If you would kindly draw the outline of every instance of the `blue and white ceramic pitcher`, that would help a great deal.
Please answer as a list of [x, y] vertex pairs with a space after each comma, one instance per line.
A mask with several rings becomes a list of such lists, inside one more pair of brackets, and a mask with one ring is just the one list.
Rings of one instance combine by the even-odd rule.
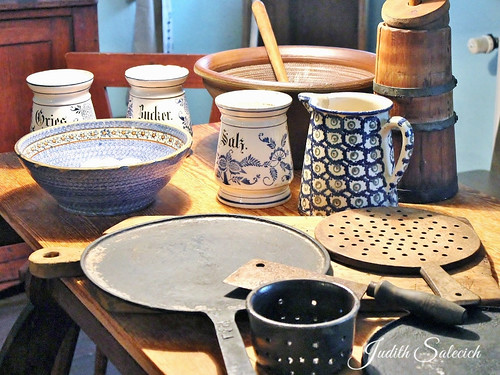
[[[397, 185], [408, 165], [413, 148], [413, 132], [410, 124], [406, 119], [396, 116], [390, 118], [389, 112], [393, 105], [391, 100], [379, 95], [355, 92], [325, 94], [302, 93], [297, 96], [311, 114], [306, 146], [299, 198], [299, 212], [304, 215], [327, 215], [350, 208], [385, 206], [398, 206]], [[402, 133], [402, 145], [400, 154], [396, 164], [394, 158], [394, 151], [391, 132], [394, 128]]]

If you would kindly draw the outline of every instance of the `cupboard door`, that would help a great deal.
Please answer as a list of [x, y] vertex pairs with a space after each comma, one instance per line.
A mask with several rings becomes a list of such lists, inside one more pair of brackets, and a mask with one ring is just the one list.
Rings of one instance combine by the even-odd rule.
[[72, 40], [72, 19], [68, 17], [59, 17], [55, 18], [23, 19], [0, 21], [0, 64], [2, 72], [2, 87], [0, 91], [0, 114], [2, 134], [0, 134], [0, 152], [13, 151], [14, 144], [20, 137], [29, 132], [31, 117], [31, 111], [33, 94], [26, 84], [26, 78], [29, 74], [39, 71], [57, 68], [64, 68], [65, 64], [64, 59], [65, 52], [73, 49]]

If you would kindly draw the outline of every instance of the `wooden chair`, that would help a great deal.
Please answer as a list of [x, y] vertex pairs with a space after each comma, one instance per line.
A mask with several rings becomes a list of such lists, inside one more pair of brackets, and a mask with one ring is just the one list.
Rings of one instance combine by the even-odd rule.
[[[193, 68], [196, 61], [205, 55], [193, 54], [178, 54], [144, 53], [139, 54], [133, 53], [112, 53], [90, 52], [70, 52], [65, 55], [67, 68], [82, 69], [90, 71], [94, 74], [94, 80], [90, 89], [93, 104], [97, 118], [112, 118], [112, 113], [107, 88], [110, 87], [130, 87], [124, 75], [126, 69], [139, 65], [157, 64], [182, 66], [188, 69], [190, 73], [183, 87], [188, 88], [204, 89], [203, 81], [201, 77], [194, 73]], [[209, 122], [216, 122], [220, 121], [220, 113], [213, 102]]]

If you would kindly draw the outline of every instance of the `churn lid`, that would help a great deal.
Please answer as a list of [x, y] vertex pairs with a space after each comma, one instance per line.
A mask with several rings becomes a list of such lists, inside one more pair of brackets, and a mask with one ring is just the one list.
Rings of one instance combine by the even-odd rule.
[[406, 29], [432, 29], [447, 26], [449, 22], [449, 11], [450, 5], [449, 0], [386, 0], [382, 8], [382, 17], [385, 23], [392, 27]]

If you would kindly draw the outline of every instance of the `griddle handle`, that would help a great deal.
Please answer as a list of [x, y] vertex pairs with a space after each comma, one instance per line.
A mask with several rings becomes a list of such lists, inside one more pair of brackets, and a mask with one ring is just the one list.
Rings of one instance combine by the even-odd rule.
[[245, 346], [237, 325], [235, 321], [235, 311], [229, 310], [217, 310], [206, 312], [213, 322], [214, 323], [217, 336], [226, 369], [227, 375], [255, 375], [256, 373], [247, 354]]
[[373, 297], [380, 304], [396, 305], [423, 319], [428, 319], [434, 322], [449, 325], [454, 325], [463, 324], [467, 316], [466, 309], [455, 303], [449, 301], [441, 297], [428, 293], [400, 288], [385, 280], [379, 283], [371, 282], [367, 289], [367, 295]]
[[83, 272], [80, 265], [80, 261], [84, 248], [53, 247], [51, 248], [42, 248], [30, 254], [29, 259], [29, 269], [31, 274], [39, 278], [47, 279], [56, 278], [82, 276]]

